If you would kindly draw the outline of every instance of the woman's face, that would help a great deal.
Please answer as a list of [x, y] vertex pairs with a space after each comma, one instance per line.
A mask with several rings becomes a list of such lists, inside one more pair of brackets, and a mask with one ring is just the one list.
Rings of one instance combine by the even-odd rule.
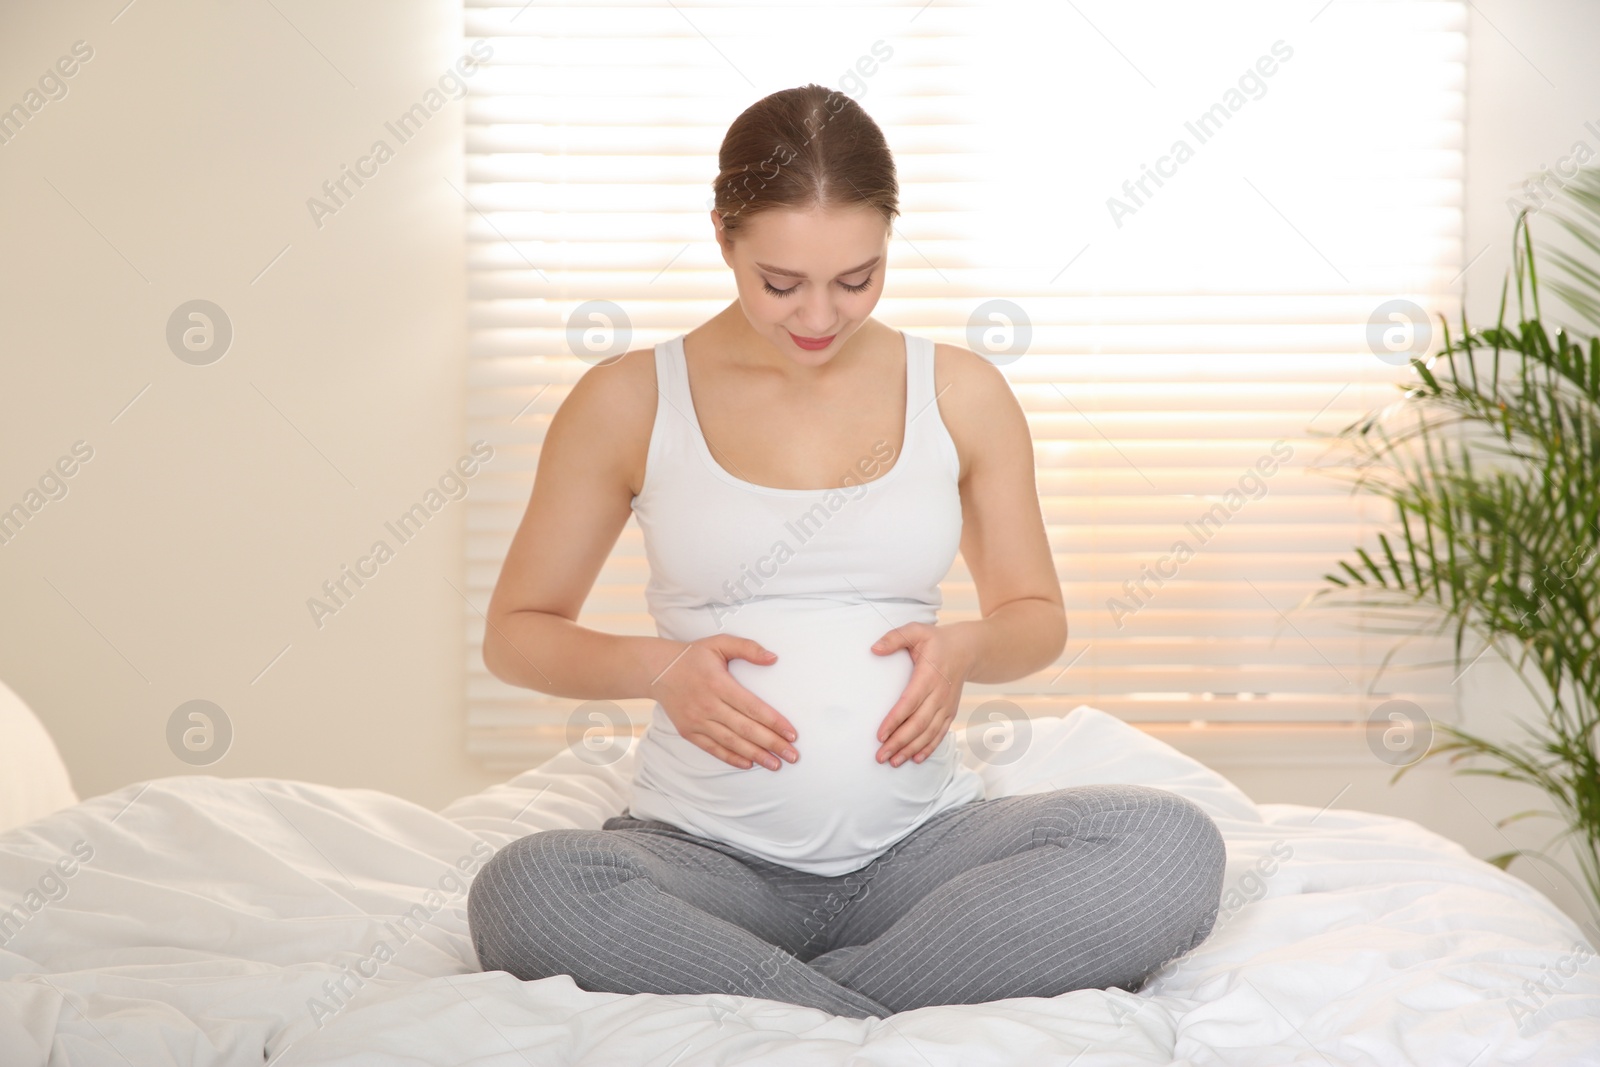
[[740, 304], [752, 327], [780, 352], [803, 365], [824, 365], [871, 314], [883, 290], [889, 230], [882, 215], [868, 205], [859, 207], [800, 210], [780, 209], [764, 211], [745, 220], [731, 243], [715, 210], [711, 212], [724, 259], [734, 272]]

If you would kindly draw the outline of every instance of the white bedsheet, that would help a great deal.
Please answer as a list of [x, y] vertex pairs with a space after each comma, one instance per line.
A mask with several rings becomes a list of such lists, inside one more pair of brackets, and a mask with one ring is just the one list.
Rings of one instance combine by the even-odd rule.
[[566, 975], [532, 983], [478, 970], [467, 933], [464, 887], [489, 851], [536, 829], [597, 826], [626, 805], [629, 759], [594, 767], [570, 753], [436, 813], [387, 794], [273, 779], [164, 778], [97, 797], [0, 835], [0, 909], [21, 903], [23, 919], [0, 931], [0, 1065], [415, 1064], [603, 1064], [1122, 1065], [1600, 1064], [1600, 962], [1576, 925], [1541, 894], [1412, 822], [1349, 810], [1254, 804], [1221, 776], [1106, 714], [1082, 706], [1063, 718], [1036, 719], [1026, 756], [1006, 767], [976, 763], [994, 797], [1110, 780], [1158, 785], [1197, 800], [1216, 818], [1229, 847], [1223, 912], [1211, 938], [1136, 994], [1099, 990], [900, 1013], [886, 1020], [855, 1020], [778, 1002], [718, 995], [634, 996], [582, 991]]

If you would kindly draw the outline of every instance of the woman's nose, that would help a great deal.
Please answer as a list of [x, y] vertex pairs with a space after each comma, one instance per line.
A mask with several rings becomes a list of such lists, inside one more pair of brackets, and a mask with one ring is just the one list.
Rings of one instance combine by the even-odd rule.
[[810, 298], [802, 309], [798, 322], [802, 329], [798, 331], [802, 336], [815, 337], [829, 336], [838, 320], [833, 308], [830, 296], [824, 295]]

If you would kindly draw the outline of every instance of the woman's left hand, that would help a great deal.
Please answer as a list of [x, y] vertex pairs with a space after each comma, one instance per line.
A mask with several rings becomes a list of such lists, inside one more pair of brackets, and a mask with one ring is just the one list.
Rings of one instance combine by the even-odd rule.
[[920, 763], [940, 745], [956, 715], [963, 684], [973, 664], [970, 650], [949, 627], [913, 622], [891, 629], [871, 648], [875, 654], [886, 655], [905, 648], [914, 660], [914, 670], [904, 692], [882, 721], [877, 736], [882, 745], [875, 759], [881, 763], [889, 760], [897, 767], [908, 758]]

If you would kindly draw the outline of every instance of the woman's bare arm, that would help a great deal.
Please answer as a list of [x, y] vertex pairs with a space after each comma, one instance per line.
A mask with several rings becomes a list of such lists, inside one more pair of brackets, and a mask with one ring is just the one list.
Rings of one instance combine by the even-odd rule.
[[553, 695], [589, 700], [655, 698], [684, 738], [732, 766], [748, 769], [758, 761], [771, 770], [796, 759], [794, 726], [782, 714], [738, 684], [726, 668], [730, 657], [769, 663], [772, 653], [746, 638], [721, 633], [693, 642], [608, 633], [580, 626], [575, 620], [628, 517], [655, 416], [657, 393], [652, 349], [644, 349], [585, 372], [557, 411], [546, 434], [528, 507], [510, 546], [486, 615], [484, 662], [489, 671], [505, 682]]
[[556, 696], [584, 699], [622, 699], [651, 696], [650, 685], [686, 646], [656, 637], [611, 634], [578, 625], [575, 620], [629, 516], [637, 460], [647, 446], [656, 407], [653, 353], [648, 347], [584, 372], [554, 415], [544, 439], [529, 504], [510, 545], [489, 605], [483, 648], [484, 665], [497, 679]]
[[971, 640], [974, 657], [968, 681], [1004, 683], [1047, 667], [1062, 651], [1068, 634], [1062, 595], [1038, 500], [1033, 445], [1026, 418], [1008, 382], [995, 365], [963, 347], [938, 344], [939, 408], [962, 459], [962, 556], [974, 580], [983, 619], [946, 624]]

